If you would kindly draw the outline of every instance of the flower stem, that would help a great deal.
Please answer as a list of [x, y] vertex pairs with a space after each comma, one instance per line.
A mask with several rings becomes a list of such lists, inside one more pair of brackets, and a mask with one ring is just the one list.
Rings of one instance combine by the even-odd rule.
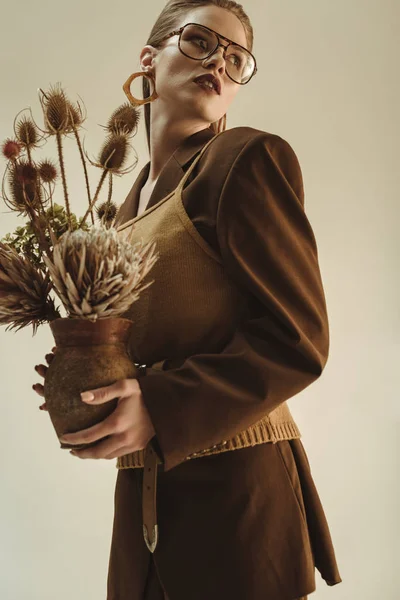
[[[42, 249], [46, 249], [46, 252], [50, 258], [52, 254], [50, 250], [50, 247], [44, 235], [42, 230], [40, 220], [38, 224], [36, 220], [36, 215], [34, 211], [29, 204], [29, 214], [31, 211], [35, 218], [31, 219], [32, 225], [35, 229], [40, 237], [40, 240], [37, 235], [38, 243], [42, 242], [43, 246]], [[51, 226], [47, 219], [46, 214], [45, 208], [41, 199], [40, 194], [40, 182], [36, 180], [35, 190], [41, 211], [43, 219], [43, 223], [46, 223], [48, 228], [50, 237], [51, 237]], [[34, 165], [32, 160], [31, 151], [29, 145], [26, 146], [28, 161], [30, 166], [36, 169]], [[28, 206], [27, 198], [24, 189], [24, 196], [26, 205]], [[40, 214], [40, 211], [37, 212]]]
[[[86, 186], [88, 196], [88, 200], [89, 208], [91, 205], [90, 188], [87, 170], [87, 166], [85, 161], [81, 141], [78, 134], [77, 128], [73, 125], [73, 128], [76, 141], [78, 146], [81, 159], [83, 166], [85, 178]], [[91, 210], [91, 215], [92, 225], [94, 225], [94, 219], [93, 210]]]
[[67, 185], [66, 179], [64, 162], [62, 150], [62, 140], [61, 135], [58, 131], [56, 134], [57, 146], [60, 167], [65, 200], [66, 209], [68, 221], [68, 227], [71, 231], [71, 220], [69, 200]]
[[30, 218], [32, 226], [36, 233], [36, 237], [38, 241], [38, 243], [42, 250], [46, 253], [50, 260], [52, 260], [53, 256], [51, 251], [50, 246], [38, 221], [35, 213], [26, 197], [25, 191], [23, 191], [24, 195], [29, 218]]
[[84, 223], [86, 219], [87, 216], [97, 200], [102, 186], [108, 173], [108, 169], [104, 169], [99, 182], [95, 195], [88, 208], [81, 222], [81, 228]]

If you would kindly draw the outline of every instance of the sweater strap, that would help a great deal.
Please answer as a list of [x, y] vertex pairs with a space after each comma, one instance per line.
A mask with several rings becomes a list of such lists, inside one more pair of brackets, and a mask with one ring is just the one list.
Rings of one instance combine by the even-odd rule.
[[210, 145], [219, 135], [223, 134], [226, 130], [214, 135], [203, 147], [182, 178], [179, 183], [175, 191], [177, 193], [181, 193], [191, 173], [195, 167], [197, 163]]

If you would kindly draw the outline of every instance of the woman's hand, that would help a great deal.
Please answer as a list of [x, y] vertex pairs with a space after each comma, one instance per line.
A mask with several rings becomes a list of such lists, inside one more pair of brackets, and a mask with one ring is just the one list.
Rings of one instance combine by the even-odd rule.
[[[107, 436], [111, 436], [93, 447], [72, 451], [74, 455], [81, 458], [106, 459], [111, 459], [146, 448], [148, 443], [156, 433], [152, 424], [150, 416], [144, 403], [143, 398], [137, 379], [121, 379], [112, 385], [84, 392], [82, 396], [82, 401], [92, 404], [101, 404], [115, 398], [119, 398], [117, 407], [106, 419], [91, 427], [74, 433], [63, 435], [59, 441], [74, 444], [95, 442]], [[86, 395], [89, 391], [93, 393], [94, 399], [90, 401]]]
[[[44, 378], [46, 374], [48, 368], [49, 367], [43, 364], [39, 364], [34, 367], [37, 373]], [[44, 397], [44, 387], [41, 383], [37, 383], [31, 386], [37, 394]], [[48, 364], [49, 365], [53, 359], [57, 348], [53, 347], [51, 353], [45, 355], [45, 359]], [[46, 402], [38, 407], [42, 410], [47, 410]]]

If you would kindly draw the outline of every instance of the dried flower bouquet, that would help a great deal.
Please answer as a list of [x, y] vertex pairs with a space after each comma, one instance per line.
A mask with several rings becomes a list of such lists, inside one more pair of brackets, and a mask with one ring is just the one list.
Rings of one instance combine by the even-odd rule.
[[[38, 90], [44, 123], [43, 130], [36, 124], [29, 109], [29, 115], [17, 115], [14, 121], [14, 136], [3, 143], [2, 152], [7, 164], [2, 183], [2, 199], [11, 210], [28, 219], [26, 224], [0, 240], [0, 323], [17, 330], [32, 324], [34, 336], [39, 325], [49, 322], [58, 349], [46, 373], [44, 391], [47, 409], [58, 436], [87, 428], [105, 419], [115, 409], [117, 399], [101, 405], [91, 406], [81, 401], [80, 392], [109, 385], [120, 379], [137, 376], [138, 370], [127, 349], [133, 323], [123, 316], [129, 307], [152, 282], [144, 284], [143, 280], [158, 258], [154, 243], [132, 245], [119, 237], [114, 226], [118, 208], [112, 200], [113, 178], [130, 172], [137, 165], [137, 156], [130, 168], [126, 166], [131, 138], [136, 134], [139, 117], [138, 109], [127, 102], [114, 111], [105, 127], [107, 137], [95, 161], [89, 160], [81, 140], [80, 131], [86, 118], [81, 103], [72, 103], [58, 83], [48, 91]], [[63, 144], [67, 136], [72, 136], [76, 143], [83, 169], [88, 208], [79, 220], [71, 211]], [[58, 160], [34, 160], [34, 151], [50, 138], [55, 138]], [[94, 195], [90, 190], [87, 161], [102, 171]], [[52, 201], [59, 179], [65, 207]], [[107, 199], [99, 204], [100, 192], [108, 179]], [[51, 294], [57, 296], [67, 313], [63, 318]], [[61, 444], [61, 448], [68, 448], [69, 444]], [[86, 224], [90, 214], [91, 225]]]

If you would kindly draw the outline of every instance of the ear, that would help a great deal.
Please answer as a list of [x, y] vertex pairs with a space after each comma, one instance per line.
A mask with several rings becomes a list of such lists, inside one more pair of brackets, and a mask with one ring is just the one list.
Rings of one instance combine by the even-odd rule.
[[140, 54], [140, 64], [142, 70], [146, 70], [154, 67], [154, 60], [158, 53], [157, 49], [150, 45], [146, 45], [142, 50]]

